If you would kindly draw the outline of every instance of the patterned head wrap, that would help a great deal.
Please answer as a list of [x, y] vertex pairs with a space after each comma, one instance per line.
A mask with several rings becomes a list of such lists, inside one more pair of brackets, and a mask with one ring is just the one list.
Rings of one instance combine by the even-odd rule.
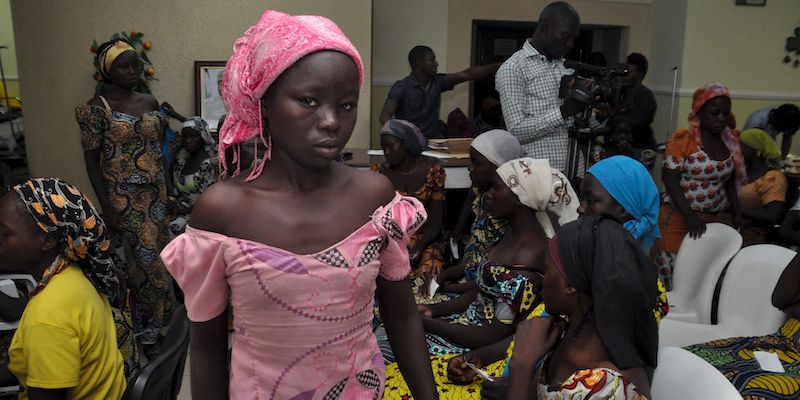
[[759, 153], [762, 156], [770, 162], [774, 164], [780, 161], [781, 157], [781, 152], [779, 147], [773, 138], [768, 133], [761, 129], [757, 128], [751, 128], [740, 133], [740, 141]]
[[660, 203], [659, 193], [651, 176], [645, 167], [638, 161], [626, 156], [619, 155], [604, 159], [593, 165], [587, 172], [593, 175], [608, 192], [625, 210], [632, 218], [624, 223], [624, 227], [641, 243], [643, 249], [647, 252], [659, 236], [658, 219]]
[[113, 302], [118, 292], [120, 282], [109, 252], [110, 245], [105, 224], [92, 204], [77, 188], [56, 178], [37, 178], [18, 185], [13, 188], [31, 216], [41, 229], [64, 245], [64, 250], [44, 273], [34, 293], [48, 284], [50, 279], [71, 263], [80, 262], [83, 272], [94, 286]]
[[519, 158], [523, 156], [523, 149], [517, 138], [505, 130], [499, 129], [493, 129], [480, 134], [470, 143], [472, 147], [496, 166], [499, 166], [511, 160]]
[[[712, 82], [705, 84], [703, 88], [698, 88], [693, 95], [692, 108], [689, 114], [688, 119], [690, 126], [689, 130], [692, 136], [698, 145], [702, 146], [700, 122], [697, 115], [703, 106], [711, 99], [722, 96], [730, 98], [730, 94], [727, 88], [719, 83]], [[735, 165], [737, 189], [747, 183], [747, 175], [738, 136], [736, 131], [728, 126], [724, 130], [721, 135], [721, 138], [731, 154]]]
[[427, 146], [427, 141], [419, 129], [416, 125], [408, 121], [400, 119], [391, 119], [382, 126], [381, 134], [389, 135], [397, 138], [403, 141], [409, 153], [416, 157], [420, 155]]
[[216, 142], [210, 132], [208, 125], [205, 120], [198, 116], [194, 116], [186, 119], [183, 123], [183, 128], [190, 128], [198, 132], [204, 143], [204, 147], [206, 152], [211, 155], [216, 155]]
[[578, 291], [591, 295], [592, 303], [588, 316], [594, 321], [597, 331], [613, 362], [622, 370], [642, 366], [656, 367], [658, 344], [658, 328], [652, 311], [657, 293], [657, 268], [643, 251], [639, 243], [617, 221], [601, 216], [589, 216], [563, 226], [549, 244], [550, 256], [558, 272]]
[[497, 173], [506, 184], [517, 196], [522, 203], [535, 211], [537, 219], [544, 230], [548, 238], [552, 238], [555, 232], [547, 212], [551, 212], [557, 216], [560, 225], [576, 220], [578, 216], [578, 197], [565, 175], [558, 170], [550, 167], [549, 161], [545, 159], [519, 158], [505, 163], [498, 167]]
[[[224, 177], [226, 170], [225, 149], [258, 136], [266, 148], [263, 158], [253, 170], [246, 180], [255, 179], [262, 171], [266, 161], [270, 159], [271, 151], [271, 143], [263, 134], [263, 119], [261, 113], [260, 100], [274, 81], [286, 70], [302, 58], [312, 53], [328, 50], [339, 51], [351, 57], [356, 64], [360, 83], [363, 84], [363, 65], [358, 51], [334, 22], [322, 16], [293, 16], [268, 9], [256, 24], [248, 29], [242, 36], [235, 41], [232, 55], [226, 64], [222, 86], [222, 94], [228, 113], [219, 133], [219, 157]], [[238, 146], [233, 161], [238, 167], [232, 175], [237, 175], [241, 168]]]
[[135, 48], [128, 43], [122, 40], [116, 40], [111, 46], [107, 47], [104, 51], [97, 55], [97, 62], [101, 75], [106, 78], [110, 78], [110, 69], [115, 59], [124, 52], [131, 51], [136, 52]]

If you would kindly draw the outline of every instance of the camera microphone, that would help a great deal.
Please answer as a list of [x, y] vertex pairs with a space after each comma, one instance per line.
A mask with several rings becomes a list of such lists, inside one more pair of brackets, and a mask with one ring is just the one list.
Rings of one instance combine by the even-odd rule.
[[564, 60], [564, 67], [572, 69], [577, 73], [582, 73], [597, 76], [625, 76], [629, 71], [625, 68], [608, 68], [596, 66], [572, 60]]

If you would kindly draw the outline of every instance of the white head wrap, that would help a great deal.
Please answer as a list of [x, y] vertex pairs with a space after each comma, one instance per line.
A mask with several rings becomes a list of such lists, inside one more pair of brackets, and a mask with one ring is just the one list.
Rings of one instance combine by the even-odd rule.
[[536, 216], [548, 238], [552, 238], [555, 232], [547, 214], [548, 210], [557, 216], [559, 225], [563, 225], [577, 219], [579, 202], [577, 195], [565, 175], [558, 170], [550, 167], [549, 161], [545, 159], [520, 158], [503, 163], [496, 171], [500, 177], [524, 205], [536, 211]]
[[507, 131], [499, 129], [494, 129], [485, 132], [479, 135], [472, 141], [471, 146], [496, 166], [500, 166], [506, 162], [523, 156], [523, 149], [517, 138]]

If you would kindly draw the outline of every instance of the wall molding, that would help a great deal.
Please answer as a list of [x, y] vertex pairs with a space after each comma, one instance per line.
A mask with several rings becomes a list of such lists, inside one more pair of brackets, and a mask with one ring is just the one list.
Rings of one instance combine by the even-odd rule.
[[[766, 91], [746, 90], [731, 90], [731, 97], [739, 99], [768, 100], [795, 101], [800, 101], [800, 93], [792, 92]], [[650, 88], [657, 95], [671, 96], [672, 92], [672, 88], [659, 86]], [[689, 97], [693, 96], [695, 89], [679, 88], [676, 94], [681, 97]]]

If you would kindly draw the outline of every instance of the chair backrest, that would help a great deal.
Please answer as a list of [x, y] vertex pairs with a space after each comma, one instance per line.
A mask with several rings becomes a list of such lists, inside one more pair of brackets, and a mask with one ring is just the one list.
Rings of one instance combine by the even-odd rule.
[[722, 271], [734, 255], [741, 249], [742, 237], [736, 230], [726, 225], [718, 223], [709, 223], [706, 227], [706, 232], [698, 239], [691, 239], [688, 234], [683, 240], [676, 258], [673, 276], [673, 290], [667, 295], [671, 308], [668, 317], [688, 314], [693, 316], [688, 318], [676, 318], [690, 322], [710, 323], [713, 294], [716, 283]]
[[129, 400], [176, 400], [180, 388], [189, 345], [189, 323], [185, 307], [181, 305], [174, 313], [172, 321], [163, 342], [160, 354], [143, 368], [133, 384], [128, 387], [122, 399]]
[[721, 284], [718, 311], [718, 322], [733, 336], [758, 336], [773, 333], [787, 320], [785, 314], [771, 304], [771, 295], [784, 269], [798, 253], [783, 247], [770, 244], [763, 244], [745, 247], [736, 255], [728, 266]]
[[704, 400], [708, 399], [723, 400], [741, 400], [742, 397], [728, 379], [713, 366], [701, 358], [686, 350], [676, 347], [665, 346], [659, 348], [658, 359], [658, 366], [655, 370], [652, 382], [651, 393], [652, 400]]

